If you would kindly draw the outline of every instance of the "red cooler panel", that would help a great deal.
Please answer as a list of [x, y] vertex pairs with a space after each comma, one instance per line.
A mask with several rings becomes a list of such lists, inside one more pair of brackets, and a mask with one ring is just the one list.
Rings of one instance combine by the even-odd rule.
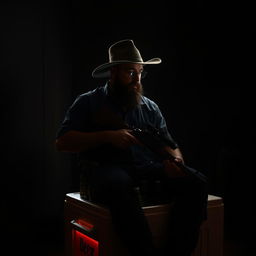
[[77, 222], [73, 222], [73, 229], [72, 233], [73, 233], [72, 239], [73, 255], [76, 256], [98, 256], [99, 254], [99, 242], [91, 237], [90, 238], [90, 233], [93, 229], [93, 226], [89, 228], [88, 226], [91, 225], [80, 225], [85, 223], [80, 223], [83, 221], [79, 221]]

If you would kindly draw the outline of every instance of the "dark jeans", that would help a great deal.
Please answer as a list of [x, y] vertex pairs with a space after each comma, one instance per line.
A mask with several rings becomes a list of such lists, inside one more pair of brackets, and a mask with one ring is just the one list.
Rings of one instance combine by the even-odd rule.
[[[133, 169], [126, 167], [122, 167], [111, 165], [104, 165], [91, 171], [89, 182], [92, 200], [96, 202], [105, 204], [110, 210], [112, 215], [113, 223], [120, 237], [132, 256], [143, 255], [160, 255], [153, 246], [152, 237], [147, 221], [145, 217], [137, 194], [134, 187], [140, 185], [140, 178]], [[169, 233], [166, 249], [166, 255], [179, 256], [186, 256], [190, 255], [196, 246], [201, 222], [206, 218], [207, 194], [206, 185], [198, 182], [190, 178], [177, 178], [173, 179], [166, 177], [160, 169], [153, 172], [149, 172], [148, 179], [161, 179], [161, 186], [168, 201], [173, 202], [173, 208], [171, 211]], [[145, 172], [143, 177], [145, 180]]]

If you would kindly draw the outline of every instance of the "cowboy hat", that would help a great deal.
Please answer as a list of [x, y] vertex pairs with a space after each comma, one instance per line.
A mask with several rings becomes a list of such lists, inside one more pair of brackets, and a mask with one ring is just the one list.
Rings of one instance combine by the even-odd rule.
[[92, 75], [95, 78], [100, 78], [109, 77], [110, 73], [109, 68], [115, 65], [123, 63], [133, 63], [145, 65], [148, 64], [157, 64], [161, 63], [161, 59], [159, 58], [154, 58], [144, 62], [141, 56], [139, 51], [135, 46], [133, 40], [127, 39], [126, 40], [122, 40], [115, 43], [110, 46], [108, 51], [109, 57], [109, 62], [101, 65], [97, 67], [93, 70]]

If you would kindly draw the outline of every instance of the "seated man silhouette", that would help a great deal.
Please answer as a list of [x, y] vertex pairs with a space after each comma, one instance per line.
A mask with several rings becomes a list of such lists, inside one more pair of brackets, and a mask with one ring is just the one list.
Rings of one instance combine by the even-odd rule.
[[[122, 40], [111, 45], [109, 49], [109, 61], [93, 70], [92, 76], [96, 78], [107, 77], [106, 84], [79, 96], [69, 108], [58, 132], [56, 142], [57, 150], [78, 153], [87, 171], [86, 177], [90, 190], [91, 197], [94, 202], [104, 203], [110, 210], [115, 228], [123, 243], [127, 248], [131, 256], [140, 255], [150, 256], [157, 255], [186, 256], [191, 255], [197, 244], [200, 226], [206, 215], [207, 194], [206, 183], [199, 181], [184, 171], [181, 167], [184, 162], [182, 154], [177, 144], [171, 136], [164, 118], [157, 104], [143, 95], [143, 87], [140, 80], [145, 76], [144, 66], [161, 63], [161, 59], [155, 58], [144, 62], [140, 53], [132, 40]], [[150, 182], [157, 180], [161, 182], [161, 188], [166, 199], [174, 204], [170, 216], [168, 239], [162, 252], [153, 246], [152, 235], [145, 217], [137, 194], [133, 187], [146, 180]], [[172, 159], [162, 158], [149, 147], [144, 144], [134, 132], [135, 128], [141, 130], [149, 129], [149, 127], [157, 130], [158, 136], [162, 138], [165, 143], [163, 147], [164, 151], [170, 153]]]

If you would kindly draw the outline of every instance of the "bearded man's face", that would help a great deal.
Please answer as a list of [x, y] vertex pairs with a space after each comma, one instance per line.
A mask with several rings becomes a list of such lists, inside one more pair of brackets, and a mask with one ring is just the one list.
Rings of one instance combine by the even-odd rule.
[[143, 66], [139, 64], [123, 64], [115, 68], [117, 69], [116, 70], [114, 79], [112, 79], [111, 88], [112, 86], [112, 95], [118, 103], [124, 107], [129, 108], [135, 107], [136, 106], [140, 103], [141, 97], [143, 94], [143, 87], [141, 83], [141, 74], [143, 70]]

